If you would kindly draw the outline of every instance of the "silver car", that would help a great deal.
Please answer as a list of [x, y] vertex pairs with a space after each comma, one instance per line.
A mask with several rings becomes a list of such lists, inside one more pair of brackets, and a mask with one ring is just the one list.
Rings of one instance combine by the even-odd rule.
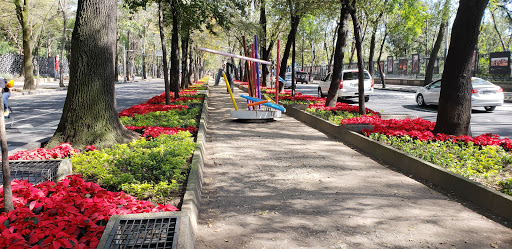
[[[500, 106], [503, 105], [504, 99], [503, 89], [500, 87], [490, 82], [480, 78], [472, 77], [471, 80], [473, 88], [471, 98], [472, 107], [484, 107], [486, 111], [491, 111], [495, 110], [496, 106]], [[419, 106], [432, 105], [438, 105], [439, 101], [441, 85], [441, 80], [437, 80], [423, 87], [419, 88], [416, 92], [416, 102]]]
[[[358, 97], [359, 94], [358, 89], [358, 77], [359, 73], [358, 69], [351, 69], [347, 70], [343, 70], [342, 73], [341, 80], [339, 84], [338, 97], [340, 99], [353, 98]], [[370, 96], [374, 94], [374, 83], [373, 79], [366, 69], [363, 73], [364, 83], [364, 98], [365, 102], [369, 101]], [[330, 87], [331, 81], [331, 73], [326, 76], [324, 80], [319, 83], [318, 92], [318, 97], [326, 97]]]

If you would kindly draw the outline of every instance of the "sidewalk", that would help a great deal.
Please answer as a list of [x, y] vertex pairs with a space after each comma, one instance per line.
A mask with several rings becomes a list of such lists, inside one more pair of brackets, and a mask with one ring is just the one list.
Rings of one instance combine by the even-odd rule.
[[[285, 115], [275, 122], [263, 123], [236, 122], [229, 117], [233, 106], [224, 86], [215, 87], [210, 86], [209, 111], [202, 201], [199, 214], [196, 248], [430, 248], [512, 248], [512, 230], [468, 208], [459, 202], [391, 169], [368, 157]], [[239, 108], [243, 109], [246, 104], [239, 96], [242, 92], [235, 88], [235, 94]]]

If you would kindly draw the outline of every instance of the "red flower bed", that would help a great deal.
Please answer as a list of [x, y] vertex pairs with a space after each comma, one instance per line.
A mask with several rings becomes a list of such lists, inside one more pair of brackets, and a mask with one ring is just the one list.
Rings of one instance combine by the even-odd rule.
[[237, 80], [234, 80], [234, 82], [239, 84], [242, 85], [247, 85], [250, 83], [246, 82]]
[[[345, 103], [337, 102], [335, 107], [325, 107], [325, 98], [320, 98], [323, 99], [324, 103], [320, 103], [310, 104], [309, 107], [311, 109], [316, 109], [328, 111], [342, 111], [354, 113], [358, 113], [359, 111], [359, 107]], [[380, 115], [380, 113], [367, 108], [366, 109], [365, 108], [366, 112], [368, 114]]]
[[[485, 146], [491, 145], [500, 146], [507, 150], [512, 150], [512, 140], [506, 138], [501, 140], [500, 136], [488, 133], [474, 137], [464, 135], [460, 136], [456, 136], [443, 134], [438, 134], [434, 135], [432, 131], [435, 129], [435, 122], [432, 122], [418, 118], [417, 119], [389, 120], [374, 119], [367, 122], [373, 125], [373, 130], [363, 130], [363, 134], [369, 135], [373, 133], [379, 133], [388, 136], [407, 136], [424, 141], [432, 140], [433, 141], [450, 141], [456, 143], [467, 143], [471, 142], [476, 145]], [[350, 120], [343, 120], [342, 123], [352, 121]]]
[[72, 147], [70, 143], [63, 143], [52, 149], [39, 148], [32, 150], [19, 151], [14, 153], [10, 156], [9, 155], [9, 160], [41, 160], [54, 159], [65, 158], [69, 157], [74, 154], [79, 154], [80, 151]]
[[186, 105], [173, 105], [151, 104], [145, 103], [143, 104], [135, 105], [122, 111], [117, 114], [121, 117], [122, 116], [127, 116], [132, 117], [136, 114], [144, 114], [152, 112], [162, 111], [166, 111], [174, 109], [183, 110], [183, 109], [187, 109], [189, 107]]
[[[86, 182], [78, 175], [72, 175], [57, 183], [45, 182], [34, 186], [26, 181], [12, 181], [12, 187], [15, 210], [8, 213], [0, 213], [0, 248], [96, 248], [103, 232], [106, 224], [112, 215], [169, 211], [177, 211], [178, 209], [171, 205], [160, 205], [156, 206], [146, 201], [139, 201], [134, 197], [127, 195], [122, 192], [110, 192], [91, 182]], [[3, 208], [3, 189], [0, 187], [0, 208]]]
[[[276, 90], [275, 88], [262, 88], [262, 91], [268, 94], [274, 94], [275, 96]], [[279, 93], [279, 96], [284, 96], [293, 94], [291, 90], [284, 90], [284, 92], [283, 93]], [[296, 92], [296, 95], [302, 95], [302, 93], [298, 92]]]
[[[162, 94], [152, 97], [152, 98], [145, 102], [145, 104], [164, 104], [165, 102], [165, 93], [162, 93]], [[171, 96], [171, 102], [176, 102], [180, 101], [182, 102], [186, 102], [192, 100], [203, 99], [205, 98], [201, 98], [182, 96], [185, 95], [185, 94], [180, 93], [180, 97], [176, 99], [175, 98]], [[195, 91], [187, 91], [187, 92], [192, 94], [186, 94], [188, 95], [193, 95], [197, 92]]]
[[288, 94], [282, 95], [280, 93], [279, 97], [279, 100], [300, 101], [305, 101], [321, 103], [321, 102], [325, 103], [325, 98], [316, 97], [308, 95], [303, 95], [297, 92], [295, 96], [287, 95]]
[[185, 128], [177, 127], [160, 127], [152, 126], [148, 127], [144, 126], [126, 126], [127, 129], [136, 131], [142, 134], [143, 137], [150, 138], [150, 137], [155, 138], [161, 135], [162, 134], [175, 134], [181, 131], [188, 131], [193, 134], [194, 134], [198, 131], [197, 127], [189, 127]]

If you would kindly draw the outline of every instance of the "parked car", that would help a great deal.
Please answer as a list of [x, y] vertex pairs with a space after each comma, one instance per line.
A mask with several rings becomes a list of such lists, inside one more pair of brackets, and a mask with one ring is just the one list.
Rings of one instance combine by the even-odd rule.
[[[349, 98], [355, 98], [359, 96], [358, 87], [358, 79], [359, 73], [358, 69], [350, 69], [342, 71], [341, 80], [339, 83], [338, 98], [341, 100]], [[374, 80], [366, 69], [363, 73], [364, 83], [364, 96], [365, 102], [369, 101], [370, 97], [374, 92]], [[318, 97], [326, 97], [330, 86], [332, 77], [332, 73], [329, 73], [324, 80], [319, 83], [318, 90]]]
[[306, 72], [296, 72], [296, 82], [298, 83], [300, 82], [301, 84], [304, 83], [308, 84], [309, 82], [309, 74]]
[[[486, 80], [472, 76], [471, 81], [473, 88], [471, 98], [472, 107], [484, 107], [486, 111], [491, 111], [495, 110], [496, 106], [500, 106], [503, 105], [504, 99], [504, 94], [502, 88]], [[419, 106], [432, 105], [438, 105], [441, 87], [441, 80], [437, 80], [423, 87], [419, 88], [416, 92], [416, 102]]]

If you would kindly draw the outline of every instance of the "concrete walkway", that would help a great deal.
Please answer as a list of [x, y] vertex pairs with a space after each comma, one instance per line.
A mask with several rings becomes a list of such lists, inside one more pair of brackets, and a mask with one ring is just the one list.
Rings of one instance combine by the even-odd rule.
[[[209, 110], [203, 192], [196, 244], [196, 248], [426, 248], [512, 248], [512, 231], [509, 224], [496, 222], [468, 208], [457, 201], [389, 168], [370, 158], [285, 115], [277, 121], [266, 123], [245, 123], [233, 121], [230, 117], [230, 112], [233, 108], [225, 87], [212, 87], [209, 99]], [[242, 110], [246, 105], [239, 96], [242, 92], [237, 89], [234, 94]]]

